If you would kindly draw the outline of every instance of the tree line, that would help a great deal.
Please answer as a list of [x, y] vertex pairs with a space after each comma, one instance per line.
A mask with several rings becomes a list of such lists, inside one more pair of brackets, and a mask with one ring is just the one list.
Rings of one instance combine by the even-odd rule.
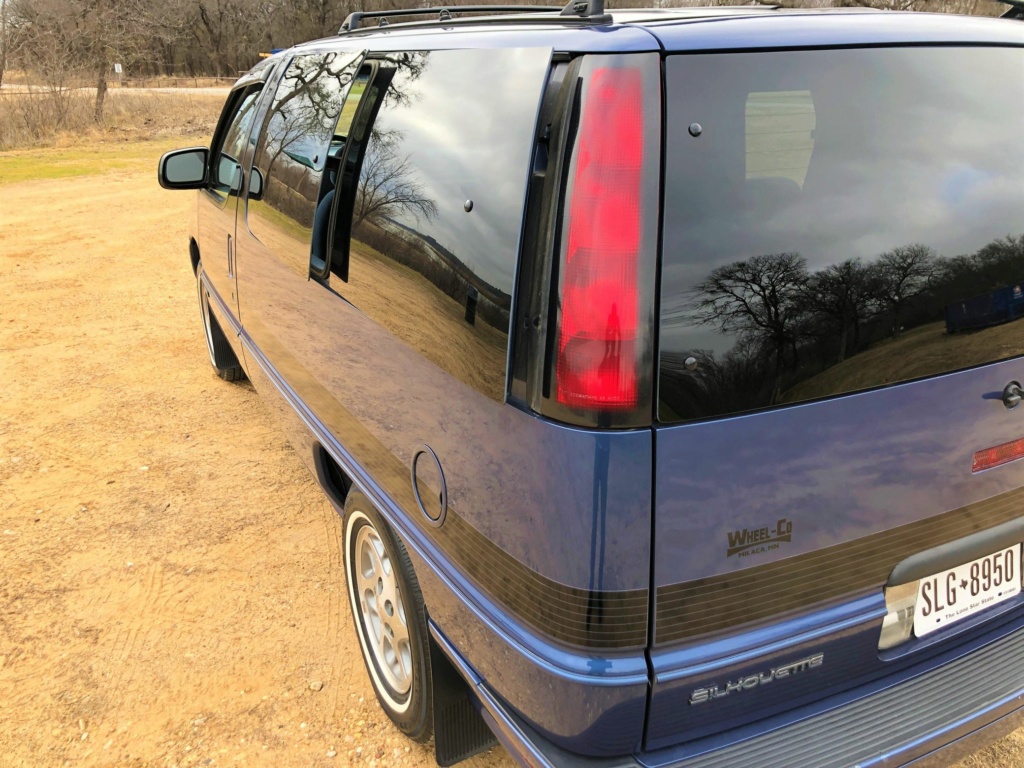
[[[930, 247], [919, 242], [896, 247], [869, 261], [850, 259], [812, 271], [799, 253], [764, 254], [720, 266], [690, 290], [684, 304], [667, 318], [668, 325], [712, 328], [733, 342], [732, 349], [718, 355], [706, 350], [688, 350], [662, 360], [664, 394], [682, 410], [726, 412], [785, 402], [787, 390], [888, 338], [897, 338], [910, 329], [944, 320], [948, 308], [1011, 286], [1024, 284], [1024, 236], [1009, 235], [992, 241], [974, 253], [942, 258]], [[683, 358], [691, 356], [698, 362], [693, 376]], [[1008, 319], [994, 313], [990, 322]]]
[[[335, 34], [349, 12], [394, 9], [423, 5], [423, 0], [171, 0], [0, 0], [0, 86], [7, 70], [18, 68], [47, 86], [64, 87], [85, 81], [96, 87], [96, 117], [101, 120], [106, 89], [118, 63], [127, 75], [235, 76], [257, 62], [259, 54], [307, 40]], [[856, 5], [901, 10], [917, 10], [996, 15], [1005, 7], [992, 0], [775, 0], [786, 6]], [[733, 4], [736, 0], [655, 0], [651, 4], [660, 6]], [[630, 0], [606, 0], [607, 7], [633, 7], [646, 4]], [[529, 4], [536, 0], [511, 0], [511, 4]], [[477, 4], [493, 4], [494, 0], [476, 0]]]

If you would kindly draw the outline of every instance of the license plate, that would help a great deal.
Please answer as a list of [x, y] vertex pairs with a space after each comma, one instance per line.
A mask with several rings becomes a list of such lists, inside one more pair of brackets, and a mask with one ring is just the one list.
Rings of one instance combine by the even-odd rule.
[[1020, 569], [1021, 545], [1017, 544], [1006, 549], [921, 580], [914, 617], [914, 633], [918, 638], [961, 620], [1021, 593], [1021, 573]]

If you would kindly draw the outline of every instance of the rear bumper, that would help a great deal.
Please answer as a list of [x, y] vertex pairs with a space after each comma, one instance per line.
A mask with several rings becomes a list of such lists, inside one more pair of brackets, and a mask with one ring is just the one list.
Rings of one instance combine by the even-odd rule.
[[780, 765], [797, 765], [809, 768], [894, 768], [899, 765], [926, 768], [949, 765], [1024, 724], [1024, 628], [1018, 627], [988, 644], [933, 667], [899, 684], [854, 691], [786, 716], [787, 723], [780, 717], [678, 747], [616, 758], [588, 758], [570, 753], [549, 742], [497, 698], [459, 656], [452, 646], [435, 630], [435, 638], [474, 689], [486, 721], [512, 756], [522, 765], [537, 768], [719, 768], [742, 765], [746, 768], [767, 768]]
[[939, 746], [931, 752], [907, 764], [907, 768], [944, 768], [960, 761], [972, 754], [1009, 734], [1024, 725], [1024, 701], [1018, 695], [1016, 708], [1004, 715], [979, 727], [955, 740]]

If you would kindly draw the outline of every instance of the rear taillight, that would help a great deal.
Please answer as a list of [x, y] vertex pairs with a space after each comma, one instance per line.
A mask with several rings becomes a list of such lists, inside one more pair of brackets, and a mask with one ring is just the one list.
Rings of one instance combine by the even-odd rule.
[[570, 173], [569, 200], [566, 206], [560, 288], [560, 310], [556, 349], [555, 390], [557, 402], [570, 409], [601, 412], [635, 411], [649, 401], [650, 373], [641, 369], [650, 337], [650, 317], [657, 210], [657, 177], [659, 99], [652, 98], [651, 57], [639, 56], [624, 66], [594, 66], [585, 74], [578, 133]]
[[599, 69], [592, 74], [581, 119], [569, 214], [558, 343], [557, 400], [574, 408], [631, 409], [637, 405], [637, 375], [635, 361], [638, 303], [637, 266], [640, 242], [640, 198], [643, 152], [641, 73], [637, 68]]

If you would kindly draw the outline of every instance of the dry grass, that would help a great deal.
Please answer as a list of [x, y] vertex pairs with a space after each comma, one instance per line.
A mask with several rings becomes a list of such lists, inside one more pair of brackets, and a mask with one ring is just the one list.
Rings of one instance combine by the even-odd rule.
[[1024, 344], [1021, 340], [1021, 323], [1012, 322], [976, 331], [951, 335], [946, 333], [945, 323], [940, 321], [915, 328], [894, 339], [887, 339], [796, 386], [785, 394], [784, 401], [789, 402], [826, 396], [836, 392], [852, 391], [926, 376], [942, 370], [952, 370], [983, 364], [992, 360], [1013, 357], [1024, 353]]
[[29, 92], [21, 90], [0, 92], [0, 151], [32, 147], [67, 146], [94, 142], [112, 138], [134, 140], [181, 136], [192, 136], [203, 139], [212, 134], [227, 92], [180, 90], [155, 92], [124, 89], [111, 91], [107, 97], [103, 124], [97, 124], [94, 119], [94, 90], [86, 89], [57, 92], [40, 89]]
[[[120, 83], [113, 79], [109, 84], [109, 89], [124, 88], [195, 88], [230, 87], [238, 77], [234, 76], [219, 77], [212, 76], [155, 75], [153, 76], [127, 76]], [[30, 87], [39, 85], [40, 81], [39, 77], [30, 72], [23, 70], [9, 69], [4, 72], [3, 86], [21, 86]], [[95, 80], [91, 74], [87, 76], [74, 76], [70, 86], [88, 88], [95, 86]]]

